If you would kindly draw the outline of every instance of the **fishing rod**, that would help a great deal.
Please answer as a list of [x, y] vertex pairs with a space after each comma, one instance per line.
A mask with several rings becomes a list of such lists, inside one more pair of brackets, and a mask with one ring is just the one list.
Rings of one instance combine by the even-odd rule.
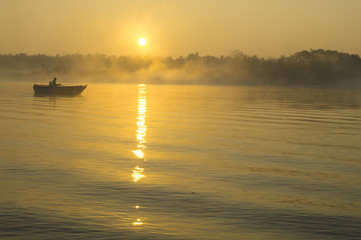
[[60, 84], [64, 84], [63, 83], [68, 81], [70, 79], [66, 79], [62, 81], [61, 80]]

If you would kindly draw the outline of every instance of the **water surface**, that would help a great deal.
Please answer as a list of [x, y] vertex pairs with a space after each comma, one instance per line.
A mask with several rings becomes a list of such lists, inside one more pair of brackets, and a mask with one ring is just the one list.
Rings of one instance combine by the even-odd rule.
[[33, 97], [31, 84], [20, 83], [16, 84], [0, 83], [0, 239], [306, 239], [361, 239], [361, 227], [361, 91], [355, 90], [198, 86], [90, 84], [81, 96], [70, 98]]

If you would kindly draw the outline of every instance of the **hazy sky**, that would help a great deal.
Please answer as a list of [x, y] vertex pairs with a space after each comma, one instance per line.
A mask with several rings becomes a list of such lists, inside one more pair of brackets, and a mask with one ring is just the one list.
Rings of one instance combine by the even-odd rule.
[[[200, 55], [227, 55], [231, 50], [239, 49], [246, 54], [267, 57], [277, 57], [291, 54], [297, 51], [322, 48], [354, 53], [361, 55], [361, 0], [15, 0], [0, 0], [0, 54], [15, 53], [41, 54], [103, 53], [110, 55], [125, 55], [146, 54], [176, 57], [198, 51]], [[148, 44], [142, 48], [137, 45], [137, 39], [141, 36], [148, 38]]]

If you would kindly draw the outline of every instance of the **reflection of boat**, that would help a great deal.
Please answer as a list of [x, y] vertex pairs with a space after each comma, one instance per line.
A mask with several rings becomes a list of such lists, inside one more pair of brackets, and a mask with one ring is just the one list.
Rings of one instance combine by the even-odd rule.
[[33, 87], [35, 96], [73, 96], [78, 95], [88, 86], [86, 85], [65, 85], [55, 84], [57, 85], [52, 84], [46, 85], [42, 85], [34, 84]]

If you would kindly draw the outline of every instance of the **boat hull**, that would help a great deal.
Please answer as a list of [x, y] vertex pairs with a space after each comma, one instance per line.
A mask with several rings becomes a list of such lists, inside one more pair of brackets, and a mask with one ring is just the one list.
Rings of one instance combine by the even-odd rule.
[[33, 86], [34, 92], [34, 96], [75, 96], [81, 94], [87, 86], [87, 85], [64, 86], [62, 85], [58, 86], [42, 85], [34, 84]]

